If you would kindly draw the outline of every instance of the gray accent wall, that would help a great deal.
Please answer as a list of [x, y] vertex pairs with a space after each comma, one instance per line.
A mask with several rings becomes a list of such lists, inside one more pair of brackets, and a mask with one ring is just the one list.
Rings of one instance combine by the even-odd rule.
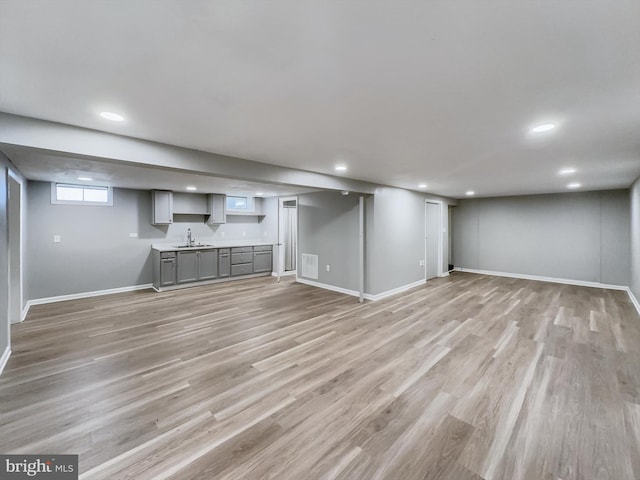
[[[257, 217], [228, 217], [228, 223], [215, 226], [205, 225], [202, 216], [177, 215], [170, 226], [151, 226], [151, 195], [149, 191], [116, 188], [113, 192], [113, 206], [51, 205], [51, 183], [30, 181], [28, 185], [28, 226], [29, 234], [26, 255], [29, 259], [27, 272], [29, 298], [34, 299], [148, 284], [152, 282], [151, 243], [185, 242], [188, 227], [197, 240], [240, 240], [247, 239], [274, 242], [277, 236], [277, 199], [265, 199], [264, 208], [266, 215], [263, 221], [259, 222]], [[61, 236], [61, 243], [53, 243], [54, 234]], [[130, 237], [130, 233], [137, 233], [137, 238]]]
[[631, 243], [630, 254], [630, 288], [636, 299], [640, 300], [640, 177], [631, 185], [630, 196], [630, 239]]
[[625, 286], [629, 284], [630, 235], [629, 230], [629, 190], [624, 190], [589, 192], [460, 200], [453, 212], [453, 261], [455, 266], [462, 268], [567, 279]]
[[[359, 196], [354, 194], [344, 196], [340, 192], [325, 191], [298, 195], [298, 263], [297, 275], [304, 279], [358, 292], [359, 246]], [[318, 279], [313, 279], [302, 276], [302, 254], [318, 255]], [[330, 265], [330, 271], [326, 270], [326, 265]]]
[[366, 209], [367, 233], [365, 289], [366, 293], [374, 295], [389, 291], [425, 279], [425, 267], [419, 264], [425, 257], [425, 203], [428, 199], [442, 202], [442, 223], [443, 227], [442, 238], [442, 272], [447, 272], [448, 260], [449, 232], [448, 221], [449, 217], [448, 206], [458, 204], [455, 200], [444, 197], [435, 196], [392, 187], [377, 188], [375, 194], [367, 200]]
[[[455, 200], [389, 187], [377, 188], [374, 196], [365, 196], [365, 294], [374, 295], [389, 291], [425, 279], [425, 268], [419, 264], [425, 257], [425, 201], [429, 199], [443, 201], [442, 271], [447, 272], [448, 256], [448, 204], [456, 204]], [[344, 196], [337, 192], [318, 192], [299, 196], [299, 266], [302, 253], [319, 255], [318, 280], [307, 279], [332, 286], [358, 291], [359, 247], [359, 213], [358, 208], [359, 196], [355, 194]], [[328, 263], [331, 267], [331, 272], [325, 271]], [[302, 276], [300, 267], [297, 276]]]

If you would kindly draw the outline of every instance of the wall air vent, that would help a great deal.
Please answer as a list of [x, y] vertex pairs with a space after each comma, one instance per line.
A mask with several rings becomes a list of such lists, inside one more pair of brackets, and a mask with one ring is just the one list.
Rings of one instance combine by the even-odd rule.
[[318, 256], [316, 255], [302, 253], [302, 276], [307, 278], [318, 279]]

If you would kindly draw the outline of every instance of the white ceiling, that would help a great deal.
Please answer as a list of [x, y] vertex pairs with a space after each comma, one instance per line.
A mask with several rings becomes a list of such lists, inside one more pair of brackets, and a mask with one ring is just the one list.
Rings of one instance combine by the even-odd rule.
[[[575, 167], [579, 171], [571, 178], [587, 189], [626, 187], [640, 174], [640, 3], [636, 0], [518, 0], [370, 0], [298, 1], [294, 0], [174, 1], [0, 0], [0, 107], [2, 111], [280, 165], [333, 174], [336, 162], [348, 165], [347, 177], [415, 189], [420, 181], [428, 183], [430, 192], [459, 198], [470, 188], [480, 196], [564, 191], [569, 180], [556, 174], [561, 167]], [[555, 122], [559, 127], [549, 134], [533, 136], [527, 132], [533, 124]], [[96, 115], [104, 110], [122, 113], [127, 121], [113, 124]]]

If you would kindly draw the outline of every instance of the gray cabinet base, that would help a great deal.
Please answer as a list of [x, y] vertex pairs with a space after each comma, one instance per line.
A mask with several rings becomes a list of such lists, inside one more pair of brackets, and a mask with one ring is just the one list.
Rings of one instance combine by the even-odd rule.
[[215, 279], [174, 285], [161, 287], [153, 286], [154, 290], [158, 292], [170, 291], [171, 290], [181, 289], [206, 285], [225, 282], [234, 281], [259, 277], [271, 276], [273, 274], [270, 272], [266, 272], [264, 273], [259, 273], [239, 276], [233, 277], [219, 278]]

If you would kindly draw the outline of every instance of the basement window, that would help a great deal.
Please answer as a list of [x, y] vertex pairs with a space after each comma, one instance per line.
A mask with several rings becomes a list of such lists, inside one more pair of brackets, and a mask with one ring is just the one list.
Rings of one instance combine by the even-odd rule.
[[53, 182], [51, 192], [51, 204], [75, 205], [113, 206], [112, 188], [107, 186], [82, 185], [58, 183]]
[[248, 210], [249, 206], [248, 197], [232, 196], [226, 196], [226, 208], [229, 210]]

